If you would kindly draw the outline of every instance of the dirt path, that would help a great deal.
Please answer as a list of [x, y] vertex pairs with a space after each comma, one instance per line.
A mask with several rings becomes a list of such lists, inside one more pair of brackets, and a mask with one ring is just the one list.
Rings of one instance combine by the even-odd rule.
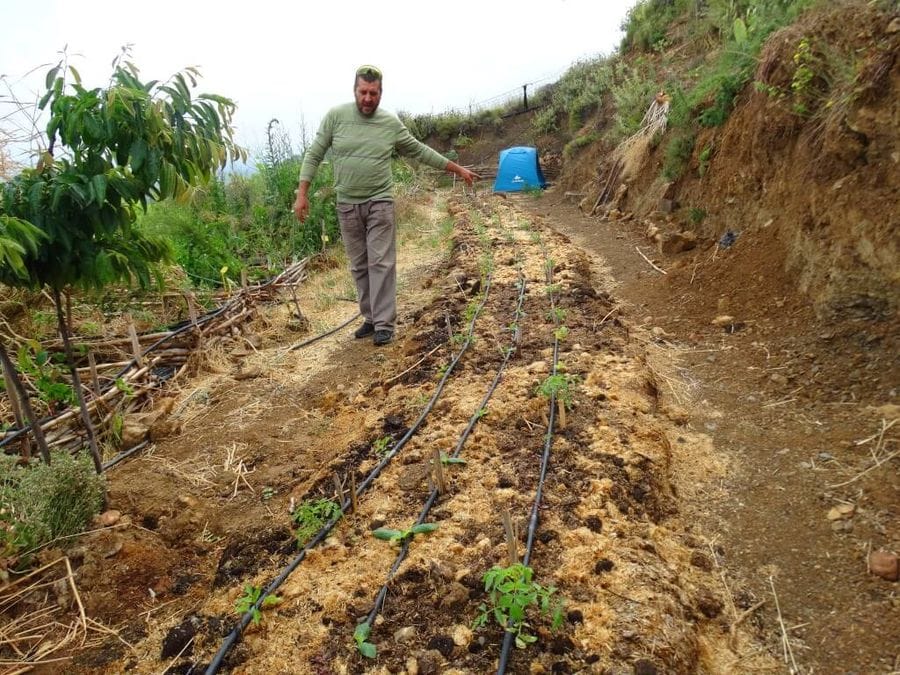
[[[564, 427], [554, 430], [532, 562], [538, 582], [557, 587], [565, 602], [561, 630], [552, 632], [547, 617], [531, 616], [533, 646], [513, 650], [509, 672], [715, 673], [784, 670], [771, 588], [776, 588], [795, 658], [802, 672], [890, 672], [899, 638], [895, 585], [865, 574], [867, 547], [896, 547], [897, 467], [889, 462], [839, 489], [826, 486], [851, 479], [871, 463], [869, 438], [892, 411], [868, 409], [892, 377], [891, 334], [867, 333], [859, 353], [874, 366], [850, 385], [828, 354], [838, 344], [845, 352], [860, 339], [858, 327], [831, 327], [826, 349], [816, 348], [824, 327], [787, 331], [813, 318], [786, 295], [781, 322], [736, 302], [752, 289], [725, 290], [719, 265], [743, 253], [738, 247], [687, 271], [692, 280], [660, 277], [633, 248], [652, 252], [631, 229], [581, 217], [551, 194], [540, 200], [452, 200], [453, 240], [445, 240], [447, 217], [443, 204], [424, 205], [401, 233], [401, 317], [396, 341], [383, 350], [349, 339], [350, 329], [294, 352], [287, 306], [269, 308], [250, 334], [206, 358], [200, 375], [173, 395], [153, 450], [112, 470], [110, 500], [124, 514], [121, 523], [67, 546], [87, 613], [119, 633], [99, 639], [74, 656], [73, 672], [202, 672], [238, 618], [233, 607], [248, 585], [264, 588], [298, 553], [290, 511], [335, 495], [334, 478], [360, 483], [398, 443], [434, 395], [455, 353], [460, 355], [429, 415], [373, 482], [371, 489], [277, 591], [280, 599], [225, 657], [224, 669], [250, 673], [493, 672], [503, 634], [497, 626], [471, 629], [485, 595], [480, 577], [510, 555], [500, 514], [510, 512], [521, 557], [547, 439], [548, 401], [537, 392], [553, 371], [553, 336], [560, 340], [560, 373], [571, 375], [572, 397]], [[469, 421], [475, 426], [460, 452], [467, 464], [446, 466], [447, 489], [424, 519], [438, 528], [411, 541], [408, 556], [390, 577], [399, 547], [371, 536], [378, 526], [404, 530], [417, 520], [430, 491], [429, 464], [435, 450], [450, 454]], [[341, 263], [304, 288], [301, 299], [318, 333], [353, 315]], [[359, 655], [353, 633], [373, 608], [378, 591], [389, 579], [387, 600], [370, 627], [377, 660]], [[730, 333], [707, 325], [722, 309], [721, 293], [735, 317]], [[854, 505], [833, 526], [825, 514], [843, 502]], [[501, 366], [499, 385], [488, 403], [482, 400]], [[695, 297], [688, 293], [699, 280], [708, 291]]]
[[[862, 476], [862, 472], [896, 452], [897, 431], [880, 432], [898, 419], [897, 397], [900, 380], [897, 322], [870, 322], [849, 317], [842, 322], [819, 322], [789, 277], [780, 275], [773, 233], [760, 232], [728, 249], [693, 251], [660, 259], [642, 224], [583, 217], [578, 210], [551, 193], [542, 199], [518, 202], [606, 264], [617, 283], [613, 290], [631, 321], [646, 328], [678, 374], [662, 396], [685, 410], [691, 428], [709, 434], [718, 455], [729, 467], [719, 496], [686, 505], [714, 540], [737, 596], [750, 595], [746, 601], [768, 600], [757, 616], [773, 654], [781, 651], [781, 630], [774, 604], [774, 586], [801, 673], [890, 673], [900, 669], [900, 608], [896, 584], [866, 573], [869, 550], [900, 548], [900, 481], [896, 458]], [[668, 270], [663, 276], [640, 257], [635, 246]], [[716, 326], [713, 321], [724, 314], [734, 317]]]

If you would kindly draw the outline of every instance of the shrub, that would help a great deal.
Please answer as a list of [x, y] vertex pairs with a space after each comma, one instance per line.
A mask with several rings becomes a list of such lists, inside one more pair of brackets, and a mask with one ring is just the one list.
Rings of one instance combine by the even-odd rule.
[[566, 144], [563, 153], [566, 160], [571, 159], [580, 149], [597, 141], [600, 137], [599, 133], [595, 132], [591, 132], [576, 137]]
[[634, 65], [623, 63], [618, 64], [616, 68], [616, 83], [612, 85], [611, 91], [616, 107], [614, 129], [613, 133], [616, 140], [622, 139], [632, 135], [639, 129], [645, 114], [659, 88], [659, 84], [643, 72], [643, 65], [639, 62]]
[[[29, 466], [15, 466], [15, 457], [0, 455], [0, 520], [0, 557], [16, 557], [57, 537], [75, 534], [82, 530], [102, 507], [105, 485], [104, 476], [96, 474], [90, 457], [86, 453], [74, 456], [67, 452], [53, 453], [52, 464], [39, 463]], [[19, 560], [23, 564], [27, 564], [27, 560]]]
[[666, 148], [665, 157], [663, 168], [663, 176], [668, 180], [675, 180], [681, 176], [689, 162], [695, 143], [695, 139], [694, 135], [680, 134], [673, 137], [669, 142]]

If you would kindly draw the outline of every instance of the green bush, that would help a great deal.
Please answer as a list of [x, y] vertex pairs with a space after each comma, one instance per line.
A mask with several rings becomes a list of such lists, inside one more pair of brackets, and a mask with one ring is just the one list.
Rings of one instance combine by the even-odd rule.
[[643, 64], [639, 61], [634, 64], [621, 63], [616, 66], [616, 83], [612, 85], [611, 90], [616, 109], [613, 131], [613, 140], [620, 140], [632, 135], [639, 129], [644, 116], [659, 89], [659, 85], [649, 74], [644, 72]]
[[621, 27], [625, 34], [622, 45], [624, 49], [633, 48], [645, 52], [650, 51], [665, 40], [668, 26], [677, 15], [682, 2], [677, 4], [671, 0], [641, 0], [630, 9], [624, 22]]
[[663, 176], [668, 180], [675, 180], [681, 176], [689, 162], [694, 148], [695, 140], [694, 135], [680, 134], [672, 137], [666, 147], [663, 169]]
[[57, 537], [75, 534], [81, 531], [102, 508], [105, 485], [104, 476], [96, 474], [90, 457], [85, 453], [74, 456], [67, 452], [53, 453], [51, 464], [37, 463], [30, 466], [17, 466], [15, 457], [0, 454], [0, 550], [0, 557], [17, 557]]
[[563, 153], [566, 160], [570, 159], [581, 149], [599, 140], [600, 136], [598, 132], [591, 132], [576, 137], [566, 144]]

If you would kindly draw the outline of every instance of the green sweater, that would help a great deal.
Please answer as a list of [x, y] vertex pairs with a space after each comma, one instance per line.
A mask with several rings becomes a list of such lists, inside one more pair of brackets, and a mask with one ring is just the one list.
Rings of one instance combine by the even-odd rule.
[[401, 154], [437, 169], [445, 169], [448, 162], [446, 158], [413, 137], [397, 116], [380, 108], [369, 118], [358, 112], [355, 102], [334, 107], [325, 115], [314, 141], [305, 154], [300, 174], [300, 181], [312, 181], [327, 149], [331, 147], [337, 202], [353, 204], [373, 200], [390, 200], [392, 196], [391, 156], [395, 149]]

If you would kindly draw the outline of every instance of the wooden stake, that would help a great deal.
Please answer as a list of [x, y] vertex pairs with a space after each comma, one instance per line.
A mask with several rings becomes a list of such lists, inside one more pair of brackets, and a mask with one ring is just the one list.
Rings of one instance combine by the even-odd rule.
[[514, 565], [518, 563], [517, 542], [517, 535], [508, 510], [504, 509], [501, 515], [503, 525], [505, 532], [508, 551], [509, 564]]
[[[18, 390], [12, 379], [16, 377], [15, 373], [7, 369], [5, 365], [2, 369], [5, 386], [10, 402], [17, 428], [23, 428], [28, 425], [22, 412], [21, 405], [18, 394]], [[31, 447], [29, 438], [27, 434], [23, 434], [22, 439], [22, 457], [27, 460], [31, 458]]]
[[141, 348], [136, 329], [133, 322], [129, 316], [128, 332], [131, 342], [132, 350], [135, 361], [138, 367], [142, 366]]
[[447, 490], [447, 485], [446, 483], [439, 449], [435, 448], [433, 452], [432, 462], [436, 486], [439, 494], [445, 494]]
[[341, 509], [342, 515], [344, 512], [344, 491], [343, 486], [339, 478], [338, 474], [334, 474], [333, 479], [339, 504]]
[[240, 278], [241, 283], [241, 287], [245, 292], [248, 287], [248, 274], [246, 268], [241, 269]]
[[562, 398], [557, 398], [557, 404], [559, 420], [559, 429], [563, 431], [566, 427], [566, 411], [565, 404]]
[[13, 389], [10, 396], [17, 396], [21, 404], [25, 419], [30, 426], [40, 453], [45, 463], [50, 464], [50, 452], [40, 424], [32, 408], [29, 400], [10, 360], [4, 345], [0, 341], [0, 362], [5, 373], [10, 373]]
[[92, 387], [92, 391], [95, 398], [99, 397], [101, 394], [99, 380], [96, 363], [96, 360], [93, 352], [88, 352], [88, 358]]
[[350, 495], [352, 510], [355, 514], [358, 510], [358, 503], [355, 473], [351, 471], [349, 478], [350, 478]]

